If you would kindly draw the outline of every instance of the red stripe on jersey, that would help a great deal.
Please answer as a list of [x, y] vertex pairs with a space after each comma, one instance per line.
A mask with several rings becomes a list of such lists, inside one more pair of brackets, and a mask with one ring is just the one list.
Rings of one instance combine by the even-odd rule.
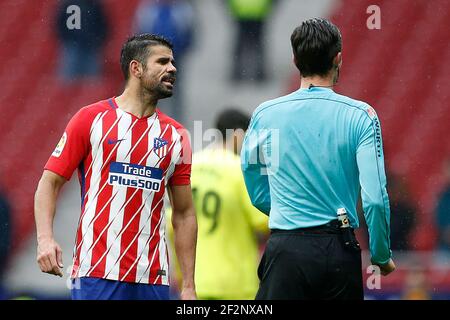
[[[159, 191], [155, 196], [152, 203], [153, 212], [151, 216], [151, 230], [148, 247], [149, 249], [147, 253], [149, 263], [143, 275], [145, 275], [149, 269], [149, 278], [142, 282], [151, 283], [156, 279], [159, 268], [160, 270], [159, 255], [159, 248], [160, 238], [159, 229], [162, 219], [161, 212], [163, 205], [163, 201], [162, 196], [164, 195], [164, 191]], [[136, 279], [140, 282], [142, 279]]]
[[[84, 176], [84, 200], [81, 208], [81, 212], [84, 212], [86, 205], [87, 201], [88, 203], [88, 198], [90, 186], [90, 175], [87, 175], [86, 170], [87, 167], [91, 165], [92, 161], [92, 154], [90, 151], [89, 153], [83, 164], [84, 164], [84, 172], [79, 172], [80, 176], [80, 180], [81, 178], [81, 174], [85, 175]], [[81, 214], [80, 217], [81, 219]]]

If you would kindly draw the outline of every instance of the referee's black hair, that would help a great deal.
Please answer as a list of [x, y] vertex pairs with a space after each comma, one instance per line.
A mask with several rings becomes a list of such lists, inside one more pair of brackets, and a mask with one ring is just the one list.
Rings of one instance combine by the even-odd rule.
[[145, 63], [150, 53], [150, 48], [153, 46], [160, 45], [165, 46], [172, 50], [173, 46], [171, 42], [163, 37], [158, 35], [145, 33], [143, 34], [135, 35], [127, 39], [123, 46], [121, 51], [120, 62], [122, 71], [126, 81], [128, 81], [129, 77], [129, 66], [131, 61], [134, 60], [138, 61], [143, 64], [145, 69]]
[[333, 66], [333, 59], [342, 49], [342, 38], [339, 29], [332, 23], [326, 19], [314, 18], [305, 21], [292, 32], [291, 39], [291, 43], [295, 59], [295, 63], [301, 74], [304, 77], [315, 75], [326, 76]]
[[235, 108], [231, 108], [224, 111], [219, 114], [216, 120], [216, 127], [221, 133], [223, 138], [226, 139], [226, 129], [241, 129], [244, 131], [246, 131], [249, 125], [250, 117], [245, 113]]

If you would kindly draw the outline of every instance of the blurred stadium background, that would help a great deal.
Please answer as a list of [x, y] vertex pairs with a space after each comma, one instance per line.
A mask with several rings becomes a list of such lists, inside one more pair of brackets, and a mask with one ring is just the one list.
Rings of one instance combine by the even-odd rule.
[[[195, 43], [184, 62], [183, 95], [186, 128], [193, 130], [195, 121], [201, 120], [204, 129], [209, 128], [216, 114], [225, 106], [237, 106], [251, 113], [262, 102], [298, 88], [299, 82], [297, 71], [293, 65], [289, 38], [292, 31], [302, 20], [312, 17], [327, 17], [337, 24], [343, 35], [343, 67], [336, 91], [371, 104], [377, 111], [382, 123], [387, 169], [400, 181], [398, 189], [388, 191], [409, 204], [416, 215], [398, 213], [400, 233], [403, 226], [412, 226], [408, 231], [406, 247], [394, 252], [398, 270], [382, 281], [380, 290], [366, 290], [367, 299], [450, 299], [450, 249], [438, 251], [437, 236], [440, 227], [436, 218], [436, 208], [439, 197], [449, 181], [444, 172], [444, 162], [450, 155], [449, 125], [450, 121], [449, 97], [450, 49], [450, 0], [279, 0], [267, 21], [264, 43], [267, 55], [267, 81], [231, 82], [229, 74], [233, 61], [232, 49], [236, 28], [223, 0], [194, 0], [193, 4], [195, 16]], [[131, 32], [138, 0], [102, 0], [107, 13], [109, 31], [102, 55], [103, 72], [98, 79], [84, 79], [64, 84], [58, 77], [59, 46], [55, 32], [55, 18], [58, 0], [1, 0], [0, 5], [0, 102], [0, 155], [0, 183], [12, 207], [12, 245], [6, 272], [3, 277], [3, 287], [8, 296], [28, 296], [41, 299], [70, 297], [66, 285], [68, 274], [62, 279], [40, 273], [35, 260], [36, 241], [34, 232], [33, 195], [44, 164], [58, 141], [68, 120], [81, 106], [121, 93], [122, 77], [118, 61], [121, 44]], [[59, 202], [54, 235], [63, 247], [65, 267], [69, 267], [76, 226], [79, 215], [79, 186], [74, 176], [64, 189]], [[381, 30], [368, 30], [366, 23], [370, 14], [365, 11], [371, 5], [378, 5], [381, 10]], [[367, 249], [365, 232], [361, 230], [358, 235], [363, 245]]]

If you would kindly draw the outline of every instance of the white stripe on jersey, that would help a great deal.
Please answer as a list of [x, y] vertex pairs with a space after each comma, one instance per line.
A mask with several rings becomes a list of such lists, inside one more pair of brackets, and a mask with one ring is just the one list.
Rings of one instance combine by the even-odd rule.
[[176, 128], [172, 127], [172, 141], [177, 141], [177, 143], [173, 146], [172, 153], [172, 160], [167, 170], [166, 179], [167, 183], [173, 174], [175, 169], [175, 165], [177, 164], [180, 159], [182, 146], [181, 143], [181, 137], [179, 133], [177, 132]]
[[[138, 283], [142, 282], [142, 279], [145, 279], [144, 283], [148, 283], [149, 279], [149, 275], [150, 269], [153, 263], [155, 255], [158, 250], [154, 250], [153, 253], [152, 258], [148, 264], [147, 265], [141, 277], [137, 278]], [[157, 225], [155, 226], [155, 230], [153, 234], [147, 239], [143, 252], [139, 253], [141, 257], [144, 253], [148, 255], [148, 250], [150, 249], [146, 250], [147, 246], [150, 246], [151, 241], [157, 232], [159, 232], [159, 226], [161, 222], [162, 218], [162, 214], [160, 218], [158, 221]], [[161, 198], [155, 205], [149, 217], [147, 218], [150, 218], [153, 212], [164, 199], [164, 197], [161, 197]]]
[[[103, 164], [103, 153], [100, 154], [93, 152], [94, 148], [97, 149], [101, 147], [102, 147], [103, 143], [108, 135], [113, 129], [120, 120], [120, 117], [117, 117], [117, 118], [113, 124], [103, 136], [103, 132], [100, 132], [100, 137], [98, 137], [98, 139], [94, 141], [97, 145], [92, 144], [92, 139], [91, 137], [92, 155], [95, 155], [92, 160], [91, 164], [86, 171], [86, 175], [88, 175], [93, 167], [94, 162], [98, 160]], [[102, 124], [102, 120], [104, 116], [102, 116], [102, 117], [98, 122], [99, 125]], [[108, 114], [107, 113], [106, 111], [104, 115]], [[92, 133], [91, 136], [92, 138]], [[96, 168], [99, 169], [101, 168]]]
[[[112, 194], [117, 194], [112, 203], [110, 208], [119, 208], [118, 212], [110, 212], [108, 225], [106, 250], [97, 263], [103, 260], [105, 253], [106, 255], [106, 265], [105, 270], [111, 270], [111, 279], [118, 279], [119, 271], [119, 266], [112, 268], [120, 253], [121, 247], [121, 237], [116, 237], [120, 231], [122, 227], [125, 207], [124, 204], [126, 200], [127, 188], [115, 185], [113, 185], [113, 190]], [[132, 138], [132, 126], [134, 126], [137, 121], [136, 119], [133, 124], [131, 116], [124, 116], [118, 125], [118, 132], [117, 137], [122, 140], [118, 145], [116, 162], [121, 162], [130, 163], [130, 156], [127, 151], [131, 148]], [[122, 115], [123, 111], [119, 109], [116, 110], [118, 118]], [[96, 267], [95, 265], [92, 270]]]
[[90, 141], [92, 148], [92, 154], [98, 155], [93, 159], [90, 167], [93, 169], [90, 179], [90, 187], [87, 195], [88, 197], [88, 201], [86, 205], [84, 215], [81, 222], [82, 236], [84, 242], [81, 247], [80, 256], [80, 261], [86, 260], [86, 263], [79, 265], [78, 274], [82, 274], [88, 270], [90, 265], [92, 255], [88, 253], [88, 249], [91, 245], [93, 241], [93, 228], [91, 227], [91, 222], [94, 217], [97, 204], [97, 190], [98, 192], [101, 178], [101, 170], [100, 170], [103, 160], [103, 146], [100, 142], [102, 137], [103, 126], [102, 122], [103, 116], [95, 124], [91, 130]]
[[[146, 248], [146, 241], [149, 237], [151, 228], [151, 220], [149, 217], [151, 213], [151, 206], [155, 193], [144, 189], [142, 195], [143, 202], [145, 206], [141, 214], [139, 224], [139, 230], [143, 230], [142, 234], [138, 237], [137, 255], [137, 265], [136, 280], [144, 276], [145, 269], [148, 264], [148, 248]], [[146, 154], [147, 157], [145, 165], [151, 167], [155, 165], [159, 159], [155, 153], [151, 151], [153, 148], [153, 142], [150, 138], [148, 141], [148, 150]], [[159, 119], [156, 119], [154, 124], [150, 132], [149, 137], [155, 137], [160, 136], [161, 130]], [[131, 271], [134, 266], [133, 264], [127, 272]], [[149, 199], [145, 201], [143, 200], [148, 198]], [[151, 195], [148, 197], [149, 192]], [[144, 254], [139, 254], [145, 252]], [[167, 130], [167, 127], [164, 129]]]
[[91, 125], [90, 132], [90, 137], [91, 135], [93, 130], [97, 124], [97, 122], [102, 120], [105, 115], [107, 114], [108, 110], [97, 114], [93, 121]]
[[[159, 255], [159, 260], [160, 270], [164, 270], [166, 275], [165, 276], [161, 276], [163, 285], [168, 285], [168, 277], [169, 271], [167, 265], [168, 267], [168, 262], [167, 249], [165, 243], [166, 218], [164, 207], [164, 205], [163, 204], [161, 211], [161, 223], [159, 229], [160, 236], [160, 240], [158, 245]], [[156, 280], [155, 278], [155, 282], [156, 284]], [[164, 202], [164, 197], [163, 200]]]

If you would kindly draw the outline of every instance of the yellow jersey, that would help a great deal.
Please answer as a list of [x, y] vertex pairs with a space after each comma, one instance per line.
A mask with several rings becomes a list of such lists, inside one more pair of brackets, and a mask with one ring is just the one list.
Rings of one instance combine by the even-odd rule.
[[231, 152], [219, 149], [207, 149], [193, 155], [191, 181], [194, 203], [197, 212], [198, 234], [195, 273], [195, 281], [197, 294], [199, 299], [210, 299], [237, 300], [254, 299], [258, 288], [257, 266], [259, 261], [259, 252], [258, 233], [268, 233], [268, 217], [252, 206], [248, 196], [240, 167], [240, 157]]

